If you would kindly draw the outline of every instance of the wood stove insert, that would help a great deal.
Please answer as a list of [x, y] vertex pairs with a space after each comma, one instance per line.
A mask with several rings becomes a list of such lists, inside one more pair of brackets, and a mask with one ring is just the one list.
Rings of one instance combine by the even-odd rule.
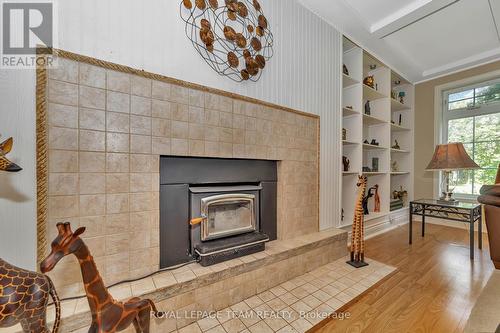
[[172, 157], [161, 157], [160, 164], [160, 265], [163, 268], [196, 259], [204, 266], [215, 264], [227, 260], [264, 250], [266, 241], [277, 239], [277, 218], [276, 214], [277, 194], [277, 161], [231, 159]]

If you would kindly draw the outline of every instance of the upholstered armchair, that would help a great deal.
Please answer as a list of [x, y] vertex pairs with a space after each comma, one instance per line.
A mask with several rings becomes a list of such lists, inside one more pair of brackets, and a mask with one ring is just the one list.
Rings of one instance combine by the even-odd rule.
[[496, 269], [500, 269], [500, 164], [496, 179], [495, 185], [486, 185], [481, 188], [480, 193], [481, 194], [478, 198], [479, 202], [485, 205], [485, 216], [490, 248], [490, 255]]

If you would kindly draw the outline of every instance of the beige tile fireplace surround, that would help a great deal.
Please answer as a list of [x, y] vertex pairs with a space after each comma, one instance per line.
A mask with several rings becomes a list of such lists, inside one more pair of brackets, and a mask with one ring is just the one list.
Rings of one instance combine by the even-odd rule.
[[[46, 71], [39, 69], [37, 83], [38, 139], [46, 139], [47, 170], [38, 170], [39, 208], [43, 206], [43, 193], [47, 191], [46, 210], [39, 210], [39, 231], [46, 252], [56, 233], [55, 223], [63, 221], [70, 221], [74, 228], [84, 225], [87, 229], [83, 237], [90, 249], [107, 284], [143, 276], [159, 269], [159, 155], [261, 159], [278, 160], [278, 239], [284, 240], [318, 231], [319, 180], [319, 117], [263, 102], [66, 52], [60, 51], [58, 68]], [[74, 257], [63, 258], [51, 275], [62, 298], [84, 293], [79, 267]], [[44, 148], [38, 145], [39, 162]]]

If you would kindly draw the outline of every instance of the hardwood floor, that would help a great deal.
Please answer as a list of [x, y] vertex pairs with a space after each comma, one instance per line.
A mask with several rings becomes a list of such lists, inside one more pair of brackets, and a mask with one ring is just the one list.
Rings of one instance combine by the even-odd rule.
[[350, 313], [350, 318], [342, 320], [334, 319], [319, 324], [325, 326], [312, 330], [319, 333], [332, 332], [365, 332], [370, 333], [385, 332], [434, 332], [438, 333], [455, 332], [462, 332], [475, 302], [481, 291], [490, 277], [494, 267], [490, 260], [486, 234], [483, 235], [483, 250], [477, 249], [477, 240], [474, 262], [469, 259], [468, 230], [435, 225], [426, 224], [426, 235], [423, 239], [418, 233], [421, 223], [414, 223], [414, 232], [413, 245], [408, 245], [408, 225], [367, 240], [366, 257], [397, 267], [398, 271], [360, 298], [341, 310], [345, 313]]

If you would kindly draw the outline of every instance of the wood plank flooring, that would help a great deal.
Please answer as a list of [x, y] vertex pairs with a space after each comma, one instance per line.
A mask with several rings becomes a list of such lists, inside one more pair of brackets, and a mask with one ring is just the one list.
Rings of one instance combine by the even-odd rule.
[[350, 318], [342, 320], [330, 319], [318, 325], [312, 332], [322, 333], [329, 332], [364, 332], [368, 333], [415, 332], [421, 333], [430, 332], [443, 333], [450, 332], [457, 333], [462, 332], [475, 302], [491, 275], [494, 268], [489, 256], [487, 236], [483, 234], [483, 250], [477, 249], [477, 233], [475, 248], [475, 261], [470, 261], [469, 256], [468, 239], [469, 235], [467, 230], [436, 225], [426, 224], [426, 238], [419, 237], [420, 223], [414, 222], [413, 246], [408, 244], [408, 226], [403, 226], [367, 241], [366, 257], [397, 267], [398, 271], [382, 282], [366, 294], [341, 310], [350, 313]]

